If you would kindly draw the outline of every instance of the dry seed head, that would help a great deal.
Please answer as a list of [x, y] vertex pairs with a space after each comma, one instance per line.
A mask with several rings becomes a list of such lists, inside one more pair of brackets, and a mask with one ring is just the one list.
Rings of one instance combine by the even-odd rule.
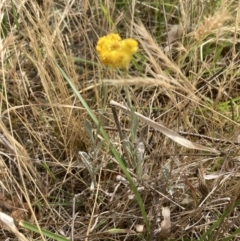
[[210, 33], [217, 29], [219, 29], [223, 26], [226, 21], [233, 19], [228, 13], [224, 12], [219, 12], [215, 14], [216, 15], [204, 19], [203, 24], [202, 22], [198, 28], [199, 29], [196, 29], [194, 34], [196, 39], [199, 40], [205, 35]]

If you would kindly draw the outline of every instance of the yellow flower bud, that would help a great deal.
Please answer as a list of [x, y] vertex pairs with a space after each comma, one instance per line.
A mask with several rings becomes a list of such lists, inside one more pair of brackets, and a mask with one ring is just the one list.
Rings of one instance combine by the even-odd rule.
[[115, 68], [123, 68], [127, 69], [129, 65], [133, 55], [134, 54], [138, 51], [138, 44], [136, 40], [132, 39], [126, 39], [122, 40], [120, 36], [117, 34], [110, 34], [99, 38], [99, 39], [97, 43], [96, 48], [99, 58], [101, 61], [105, 66], [109, 66]]

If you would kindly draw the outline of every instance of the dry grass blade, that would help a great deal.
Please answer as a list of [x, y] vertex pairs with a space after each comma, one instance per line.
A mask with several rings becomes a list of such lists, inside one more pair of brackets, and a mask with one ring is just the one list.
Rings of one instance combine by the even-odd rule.
[[167, 83], [165, 79], [161, 80], [162, 79], [143, 78], [131, 78], [129, 79], [109, 79], [103, 80], [103, 84], [104, 83], [115, 85], [117, 86], [121, 85], [141, 85], [158, 86], [162, 86], [168, 89], [173, 89], [177, 88]]
[[[139, 118], [150, 126], [159, 131], [177, 143], [185, 147], [192, 149], [200, 150], [210, 152], [212, 152], [220, 155], [220, 153], [217, 149], [206, 147], [202, 145], [192, 142], [181, 136], [177, 133], [171, 130], [160, 124], [155, 122], [147, 117], [144, 116], [137, 112], [135, 112], [135, 113]], [[110, 104], [118, 107], [124, 110], [125, 110], [129, 111], [130, 110], [126, 107], [112, 100], [111, 99]]]
[[167, 77], [163, 75], [156, 75], [155, 78], [144, 78], [140, 77], [134, 78], [134, 77], [122, 79], [105, 79], [104, 78], [103, 83], [110, 84], [116, 86], [128, 86], [132, 85], [143, 86], [160, 86], [168, 90], [176, 90], [184, 92], [186, 94], [190, 93], [189, 92], [188, 89], [182, 86], [182, 85], [172, 78]]

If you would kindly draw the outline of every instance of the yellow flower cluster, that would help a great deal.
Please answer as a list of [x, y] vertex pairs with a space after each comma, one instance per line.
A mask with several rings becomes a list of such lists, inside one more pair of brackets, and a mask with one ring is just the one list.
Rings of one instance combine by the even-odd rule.
[[99, 38], [99, 39], [97, 43], [96, 48], [99, 58], [104, 65], [109, 66], [115, 68], [123, 68], [127, 69], [130, 63], [132, 57], [134, 53], [138, 52], [138, 44], [136, 40], [132, 39], [131, 38], [122, 40], [120, 36], [117, 34], [110, 34]]

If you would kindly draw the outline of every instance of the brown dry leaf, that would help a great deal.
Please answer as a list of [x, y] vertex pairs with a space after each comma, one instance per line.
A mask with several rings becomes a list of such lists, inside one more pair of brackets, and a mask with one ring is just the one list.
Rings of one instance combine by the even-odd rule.
[[191, 192], [192, 196], [192, 197], [194, 201], [195, 208], [197, 207], [198, 203], [198, 199], [197, 194], [195, 189], [191, 183], [186, 175], [187, 174], [184, 174], [185, 180], [186, 185], [188, 186]]
[[163, 221], [161, 223], [161, 230], [159, 234], [160, 241], [163, 240], [164, 240], [170, 236], [171, 228], [170, 213], [170, 209], [167, 207], [163, 207], [162, 210]]
[[20, 209], [15, 209], [17, 210], [13, 210], [11, 213], [11, 217], [12, 217], [18, 222], [21, 220], [27, 220], [27, 215], [26, 210]]
[[12, 210], [14, 207], [13, 202], [7, 199], [7, 198], [2, 192], [0, 195], [0, 206], [5, 208], [9, 210]]
[[204, 173], [202, 168], [201, 166], [198, 170], [199, 178], [199, 182], [198, 189], [201, 193], [203, 198], [204, 198], [208, 195], [209, 191], [204, 178]]
[[168, 33], [167, 34], [168, 38], [167, 45], [164, 49], [164, 52], [169, 56], [170, 54], [174, 43], [177, 39], [182, 33], [182, 30], [179, 25], [172, 25], [169, 29]]
[[179, 25], [172, 25], [169, 30], [167, 34], [168, 36], [168, 41], [170, 44], [174, 42], [178, 37], [181, 32], [180, 30], [181, 30]]
[[[219, 154], [221, 153], [217, 150], [213, 148], [206, 147], [202, 145], [192, 142], [186, 139], [177, 133], [154, 121], [144, 116], [137, 112], [134, 112], [139, 118], [150, 126], [159, 131], [177, 143], [185, 147], [192, 149], [200, 150]], [[120, 103], [113, 101], [115, 100], [111, 100], [110, 103], [110, 104], [118, 107], [124, 110], [129, 111], [129, 109], [123, 105], [119, 104]]]
[[[26, 220], [27, 218], [27, 214], [30, 213], [29, 207], [27, 203], [23, 203], [23, 205], [20, 205], [20, 203], [15, 200], [14, 202], [10, 200], [2, 193], [0, 193], [0, 207], [2, 207], [6, 209], [11, 212], [10, 215], [14, 220], [18, 221], [22, 220]], [[23, 206], [23, 208], [19, 208], [22, 207]]]

